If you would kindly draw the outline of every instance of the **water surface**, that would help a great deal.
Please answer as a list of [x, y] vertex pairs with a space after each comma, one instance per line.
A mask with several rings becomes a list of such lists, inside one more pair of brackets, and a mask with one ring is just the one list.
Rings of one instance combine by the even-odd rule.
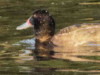
[[[99, 75], [100, 73], [100, 63], [98, 62], [91, 62], [87, 61], [83, 62], [66, 60], [56, 60], [40, 61], [36, 61], [34, 58], [34, 54], [32, 54], [32, 50], [35, 48], [34, 45], [34, 36], [33, 31], [31, 28], [26, 30], [18, 31], [17, 32], [16, 27], [26, 21], [27, 18], [31, 15], [33, 10], [42, 8], [45, 9], [49, 10], [50, 12], [54, 17], [56, 21], [56, 33], [60, 29], [67, 26], [74, 24], [87, 23], [99, 23], [100, 21], [100, 1], [96, 0], [54, 0], [27, 0], [0, 0], [0, 42], [0, 75]], [[100, 56], [98, 55], [99, 56], [93, 55], [95, 56], [80, 56], [81, 58], [85, 58], [93, 60], [98, 61], [100, 60]], [[99, 44], [91, 44], [90, 42], [89, 46], [100, 46]]]

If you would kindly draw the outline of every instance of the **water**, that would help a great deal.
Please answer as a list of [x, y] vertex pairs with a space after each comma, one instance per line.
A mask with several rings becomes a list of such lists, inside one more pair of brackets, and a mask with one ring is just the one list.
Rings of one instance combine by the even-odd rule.
[[[79, 0], [33, 0], [35, 1], [31, 0], [0, 0], [0, 34], [0, 75], [99, 75], [100, 73], [100, 62], [92, 62], [86, 61], [81, 62], [65, 60], [53, 60], [41, 61], [37, 61], [34, 59], [34, 55], [32, 52], [35, 47], [34, 46], [35, 42], [33, 37], [34, 37], [33, 31], [31, 28], [26, 30], [21, 31], [17, 31], [16, 28], [19, 25], [23, 23], [28, 19], [31, 14], [33, 10], [42, 8], [47, 9], [50, 11], [50, 12], [54, 17], [56, 21], [56, 32], [57, 32], [62, 28], [73, 24], [88, 23], [99, 23], [100, 21], [100, 9], [99, 11], [100, 5], [100, 1], [96, 0], [83, 0], [85, 1]], [[79, 57], [93, 60], [98, 61], [100, 60], [100, 56], [98, 55], [93, 56], [89, 55], [91, 56], [79, 56]], [[90, 43], [87, 45], [92, 46], [100, 46], [100, 44]]]

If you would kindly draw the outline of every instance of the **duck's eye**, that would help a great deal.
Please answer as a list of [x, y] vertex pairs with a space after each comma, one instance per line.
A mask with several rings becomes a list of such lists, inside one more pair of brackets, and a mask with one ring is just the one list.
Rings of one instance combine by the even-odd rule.
[[34, 25], [34, 20], [32, 16], [30, 19], [31, 20], [29, 20], [32, 25]]
[[39, 21], [38, 18], [35, 18], [34, 17], [30, 18], [30, 22], [32, 25], [36, 25], [41, 23]]

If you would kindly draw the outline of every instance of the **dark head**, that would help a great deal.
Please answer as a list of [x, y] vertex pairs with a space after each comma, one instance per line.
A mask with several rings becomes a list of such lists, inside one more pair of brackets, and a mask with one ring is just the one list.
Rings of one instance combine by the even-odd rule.
[[39, 39], [41, 38], [41, 41], [43, 41], [47, 40], [53, 36], [55, 32], [55, 24], [54, 20], [47, 10], [36, 10], [36, 12], [35, 10], [29, 20], [29, 21], [33, 26], [34, 24], [34, 30], [36, 38]]
[[36, 10], [35, 12], [34, 10], [32, 17], [30, 18], [30, 22], [33, 26], [34, 24], [35, 35], [37, 36], [41, 36], [42, 37], [46, 35], [47, 36], [53, 36], [55, 31], [55, 23], [53, 17], [52, 19], [52, 15], [51, 17], [49, 13], [47, 10]]

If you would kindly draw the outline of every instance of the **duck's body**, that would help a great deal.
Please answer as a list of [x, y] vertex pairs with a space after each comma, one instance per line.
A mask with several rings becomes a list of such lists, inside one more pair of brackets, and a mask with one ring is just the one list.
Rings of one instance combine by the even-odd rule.
[[[77, 51], [88, 50], [86, 49], [91, 50], [92, 50], [96, 48], [96, 49], [100, 50], [100, 24], [98, 23], [85, 23], [83, 24], [77, 25], [73, 25], [60, 30], [61, 31], [57, 33], [51, 40], [57, 47], [53, 47], [56, 48], [53, 50], [58, 49], [55, 51], [62, 52], [68, 52], [73, 51], [71, 52]], [[63, 50], [59, 50], [60, 46], [62, 49]]]
[[[69, 57], [71, 57], [73, 60], [73, 55], [75, 56], [82, 55], [86, 55], [84, 54], [89, 55], [100, 55], [100, 53], [99, 52], [95, 54], [95, 53], [93, 54], [92, 52], [100, 51], [100, 23], [88, 23], [76, 25], [69, 26], [65, 28], [60, 30], [60, 32], [58, 32], [58, 33], [54, 35], [55, 31], [55, 24], [54, 20], [46, 10], [38, 10], [34, 12], [32, 16], [29, 20], [32, 26], [33, 24], [34, 26], [35, 35], [36, 41], [36, 48], [35, 52], [37, 56], [41, 56], [45, 57], [46, 56], [50, 56], [51, 54], [50, 50], [51, 52], [52, 50], [55, 54], [54, 55], [55, 58], [59, 58], [66, 59]], [[57, 53], [62, 53], [64, 55], [58, 55], [57, 57]]]
[[81, 56], [100, 56], [100, 23], [83, 23], [85, 24], [73, 25], [62, 29], [55, 35], [54, 36], [51, 40], [54, 45], [53, 48], [54, 53], [55, 51], [55, 56], [54, 54], [53, 58], [65, 59], [73, 61], [81, 61], [96, 62], [100, 62], [100, 61], [94, 60], [90, 60], [78, 57]]

